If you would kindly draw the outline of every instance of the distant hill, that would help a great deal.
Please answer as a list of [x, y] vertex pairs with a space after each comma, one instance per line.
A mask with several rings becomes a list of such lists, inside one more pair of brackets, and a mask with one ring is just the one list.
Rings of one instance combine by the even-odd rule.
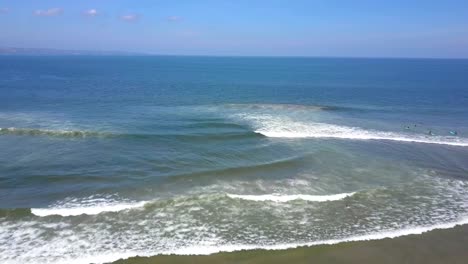
[[53, 49], [31, 48], [22, 48], [8, 47], [4, 48], [0, 47], [0, 55], [59, 55], [99, 55], [103, 56], [110, 55], [121, 55], [125, 56], [134, 55], [148, 55], [144, 53], [129, 52], [113, 51], [97, 51], [75, 50], [69, 50]]

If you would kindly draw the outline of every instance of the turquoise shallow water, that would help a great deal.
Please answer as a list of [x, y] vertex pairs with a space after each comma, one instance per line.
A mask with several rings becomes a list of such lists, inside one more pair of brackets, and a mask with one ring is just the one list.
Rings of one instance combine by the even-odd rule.
[[253, 248], [278, 248], [407, 234], [468, 221], [468, 60], [448, 60], [177, 57], [0, 57], [0, 246], [2, 263], [100, 263], [136, 255], [155, 255], [163, 253], [198, 254]]

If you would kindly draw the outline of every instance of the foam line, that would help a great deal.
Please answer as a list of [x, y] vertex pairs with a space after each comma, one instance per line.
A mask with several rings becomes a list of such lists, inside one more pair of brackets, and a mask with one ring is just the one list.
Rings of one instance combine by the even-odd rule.
[[468, 224], [468, 217], [464, 217], [455, 222], [438, 224], [430, 226], [419, 226], [406, 228], [398, 230], [375, 233], [339, 239], [326, 240], [309, 242], [310, 243], [298, 243], [270, 245], [233, 245], [211, 246], [196, 246], [183, 248], [173, 251], [163, 253], [163, 254], [190, 255], [208, 255], [221, 252], [232, 252], [244, 250], [254, 250], [258, 249], [275, 250], [282, 250], [306, 246], [327, 245], [331, 245], [346, 242], [377, 240], [388, 238], [394, 238], [402, 236], [420, 234], [437, 229], [448, 229], [460, 225]]
[[73, 207], [39, 208], [32, 208], [31, 213], [37, 216], [41, 216], [41, 217], [53, 215], [70, 216], [75, 216], [84, 214], [89, 215], [95, 215], [104, 212], [116, 212], [120, 211], [135, 208], [142, 207], [148, 202], [142, 201], [144, 202], [128, 203], [104, 204], [90, 205], [92, 206]]
[[434, 136], [419, 134], [409, 134], [371, 130], [366, 130], [361, 128], [355, 127], [340, 126], [331, 124], [321, 123], [301, 123], [288, 120], [279, 121], [275, 120], [274, 122], [270, 121], [265, 121], [261, 122], [260, 127], [255, 132], [263, 135], [267, 137], [278, 138], [332, 138], [356, 140], [384, 140], [404, 142], [408, 142], [457, 146], [468, 146], [468, 139], [455, 136]]
[[[62, 263], [85, 263], [89, 262], [96, 263], [105, 263], [115, 261], [123, 257], [129, 258], [130, 257], [141, 256], [146, 257], [158, 255], [208, 255], [223, 252], [235, 252], [245, 250], [258, 250], [262, 249], [267, 250], [283, 250], [307, 246], [326, 245], [330, 245], [347, 242], [378, 240], [389, 238], [394, 238], [402, 236], [421, 234], [436, 229], [448, 229], [460, 225], [468, 224], [468, 216], [455, 222], [439, 224], [430, 226], [424, 226], [407, 228], [398, 230], [375, 233], [345, 238], [319, 241], [315, 241], [307, 243], [297, 243], [270, 245], [241, 245], [201, 246], [190, 246], [158, 253], [142, 252], [137, 253], [123, 252], [115, 255], [109, 254], [104, 254], [92, 257], [90, 256], [80, 259], [76, 259], [72, 262], [59, 262]], [[79, 262], [82, 260], [86, 260], [86, 262]]]
[[350, 196], [354, 195], [356, 193], [352, 193], [345, 193], [330, 195], [307, 195], [303, 194], [291, 195], [280, 195], [276, 194], [268, 195], [245, 195], [227, 194], [227, 196], [231, 198], [262, 202], [261, 201], [285, 202], [296, 200], [301, 200], [318, 202], [335, 201], [343, 199]]
[[[388, 238], [394, 238], [402, 236], [420, 234], [437, 229], [448, 229], [460, 225], [468, 224], [468, 217], [464, 216], [457, 221], [449, 223], [443, 223], [430, 226], [416, 226], [397, 230], [347, 237], [347, 238], [316, 241], [305, 243], [294, 243], [270, 245], [254, 245], [242, 244], [211, 246], [213, 245], [201, 245], [176, 248], [161, 252], [149, 252], [142, 251], [138, 252], [132, 251], [115, 251], [111, 250], [107, 252], [97, 252], [93, 254], [77, 256], [72, 258], [57, 259], [47, 263], [59, 264], [82, 263], [109, 263], [120, 259], [124, 259], [137, 256], [146, 257], [160, 255], [208, 255], [223, 252], [234, 252], [244, 250], [257, 250], [261, 249], [268, 250], [282, 250], [306, 246], [327, 245], [331, 245], [346, 242], [377, 240]], [[5, 264], [13, 264], [24, 263], [22, 260], [7, 259]], [[30, 262], [33, 263], [40, 263], [38, 262]]]

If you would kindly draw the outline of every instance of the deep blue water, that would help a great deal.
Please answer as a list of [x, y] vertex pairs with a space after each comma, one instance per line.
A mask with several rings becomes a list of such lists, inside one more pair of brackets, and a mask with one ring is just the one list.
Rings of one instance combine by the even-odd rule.
[[67, 263], [100, 262], [136, 255], [153, 255], [163, 253], [205, 253], [242, 248], [304, 245], [334, 239], [341, 240], [387, 233], [410, 233], [418, 227], [430, 229], [441, 225], [468, 222], [468, 60], [211, 57], [98, 57], [72, 56], [38, 57], [2, 56], [0, 60], [0, 234], [0, 263]]

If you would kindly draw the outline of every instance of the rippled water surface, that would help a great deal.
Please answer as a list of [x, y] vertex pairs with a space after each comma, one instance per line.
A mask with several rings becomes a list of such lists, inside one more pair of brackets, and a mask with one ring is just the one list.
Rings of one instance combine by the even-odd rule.
[[0, 57], [0, 212], [0, 263], [100, 263], [137, 255], [155, 255], [164, 253], [199, 254], [255, 248], [275, 249], [361, 239], [391, 237], [468, 223], [468, 60], [450, 60], [271, 58], [149, 57]]

